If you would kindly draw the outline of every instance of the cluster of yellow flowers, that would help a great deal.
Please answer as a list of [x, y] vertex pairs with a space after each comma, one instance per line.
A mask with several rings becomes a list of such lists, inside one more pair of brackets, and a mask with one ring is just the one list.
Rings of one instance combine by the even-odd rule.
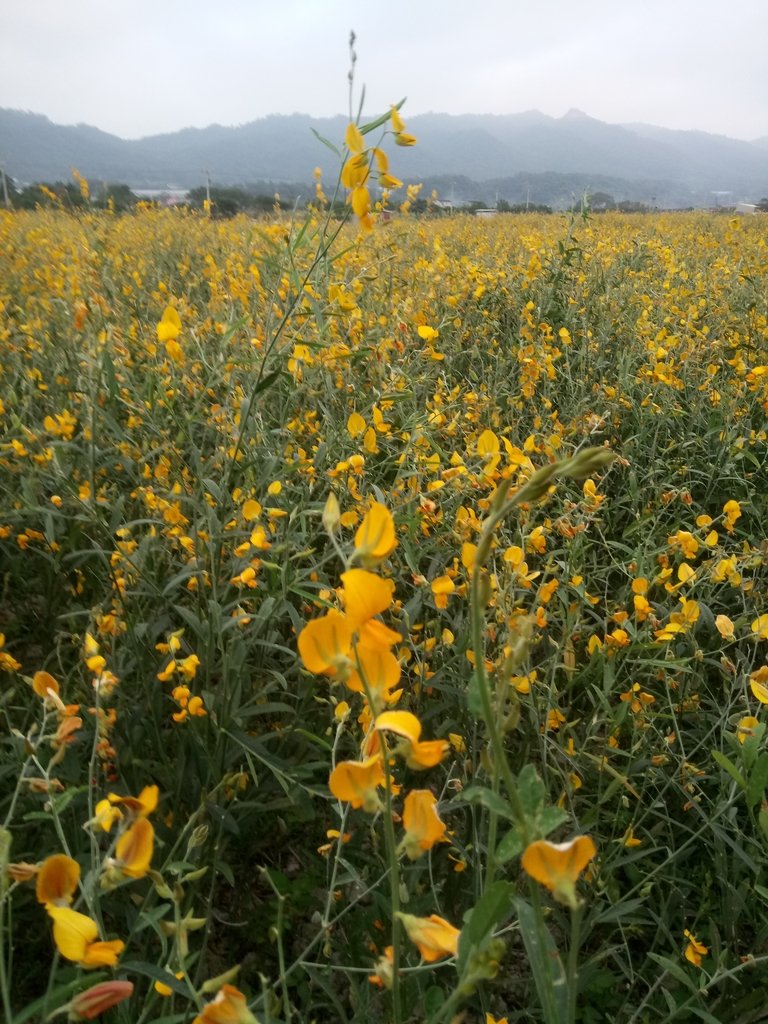
[[[402, 187], [402, 182], [389, 173], [389, 162], [386, 152], [378, 146], [366, 147], [363, 131], [371, 130], [371, 126], [366, 126], [362, 131], [355, 123], [350, 122], [345, 133], [345, 145], [350, 155], [344, 164], [341, 173], [341, 182], [349, 192], [349, 203], [362, 229], [367, 232], [373, 230], [372, 207], [369, 183], [373, 167], [375, 166], [378, 185], [384, 197], [391, 190]], [[396, 107], [392, 107], [390, 116], [393, 135], [396, 143], [401, 146], [411, 146], [416, 144], [416, 138], [405, 131], [405, 125]]]

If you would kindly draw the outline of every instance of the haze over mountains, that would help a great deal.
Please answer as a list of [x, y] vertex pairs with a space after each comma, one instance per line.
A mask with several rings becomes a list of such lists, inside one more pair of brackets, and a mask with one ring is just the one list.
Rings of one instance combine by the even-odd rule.
[[[696, 131], [677, 131], [644, 124], [607, 124], [574, 109], [558, 119], [535, 111], [509, 115], [466, 115], [426, 114], [407, 118], [408, 128], [419, 139], [416, 148], [402, 149], [388, 145], [392, 172], [407, 181], [419, 180], [458, 201], [471, 199], [539, 202], [561, 207], [585, 191], [608, 191], [618, 200], [640, 201], [666, 207], [709, 206], [742, 200], [754, 202], [768, 194], [768, 137], [748, 142]], [[245, 185], [258, 181], [309, 183], [317, 165], [329, 181], [338, 171], [338, 158], [314, 136], [313, 130], [337, 144], [343, 139], [346, 120], [342, 117], [318, 119], [303, 115], [274, 115], [235, 127], [216, 125], [127, 141], [88, 125], [60, 126], [37, 114], [0, 108], [0, 157], [8, 173], [20, 182], [68, 180], [73, 166], [90, 179], [126, 183], [136, 188], [194, 187], [204, 183], [206, 171], [220, 185]]]

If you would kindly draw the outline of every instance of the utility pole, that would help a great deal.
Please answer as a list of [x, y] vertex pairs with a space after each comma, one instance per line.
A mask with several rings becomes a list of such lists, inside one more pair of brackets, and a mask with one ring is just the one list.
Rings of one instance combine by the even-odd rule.
[[2, 183], [3, 197], [5, 206], [9, 211], [12, 207], [7, 186], [7, 181], [5, 171], [5, 164], [0, 162], [0, 176], [2, 179]]

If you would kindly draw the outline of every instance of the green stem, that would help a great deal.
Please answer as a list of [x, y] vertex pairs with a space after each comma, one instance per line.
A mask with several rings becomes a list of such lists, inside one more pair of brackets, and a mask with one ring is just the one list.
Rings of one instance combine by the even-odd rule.
[[571, 929], [567, 965], [568, 1009], [568, 1024], [575, 1024], [576, 1017], [578, 990], [578, 956], [580, 944], [580, 933], [583, 908], [580, 903], [571, 913]]
[[11, 833], [3, 827], [0, 831], [0, 991], [5, 1018], [10, 1023], [12, 1019], [12, 1012], [6, 964], [5, 937], [5, 919], [6, 897], [8, 889], [8, 882], [7, 867], [10, 858]]
[[382, 753], [384, 765], [385, 785], [384, 830], [390, 892], [391, 932], [391, 943], [393, 951], [393, 980], [392, 984], [393, 1024], [400, 1024], [402, 1019], [400, 979], [399, 975], [400, 961], [400, 944], [399, 940], [400, 930], [399, 918], [400, 908], [400, 874], [396, 840], [392, 813], [392, 786], [389, 762], [389, 754], [384, 737], [381, 735]]

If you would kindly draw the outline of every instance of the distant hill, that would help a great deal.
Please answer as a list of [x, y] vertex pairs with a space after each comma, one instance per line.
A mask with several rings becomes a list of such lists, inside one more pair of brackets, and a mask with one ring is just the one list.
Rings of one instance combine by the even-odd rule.
[[[533, 111], [510, 115], [465, 115], [427, 114], [408, 118], [408, 129], [418, 137], [417, 147], [401, 150], [392, 147], [392, 171], [407, 180], [444, 180], [458, 201], [477, 197], [466, 193], [482, 189], [489, 200], [505, 191], [532, 201], [561, 206], [586, 189], [609, 191], [617, 198], [667, 206], [710, 206], [715, 192], [733, 194], [733, 198], [754, 201], [768, 194], [768, 137], [749, 142], [693, 131], [678, 131], [642, 124], [610, 125], [574, 109], [558, 119]], [[244, 185], [256, 181], [310, 182], [313, 168], [320, 165], [327, 179], [337, 171], [337, 158], [317, 140], [312, 130], [338, 144], [344, 137], [344, 117], [313, 119], [306, 115], [273, 115], [236, 127], [214, 125], [128, 141], [86, 125], [60, 126], [38, 114], [0, 108], [0, 158], [13, 178], [22, 183], [68, 179], [73, 166], [90, 179], [125, 182], [134, 187], [195, 187], [203, 182], [207, 171], [219, 185]]]

